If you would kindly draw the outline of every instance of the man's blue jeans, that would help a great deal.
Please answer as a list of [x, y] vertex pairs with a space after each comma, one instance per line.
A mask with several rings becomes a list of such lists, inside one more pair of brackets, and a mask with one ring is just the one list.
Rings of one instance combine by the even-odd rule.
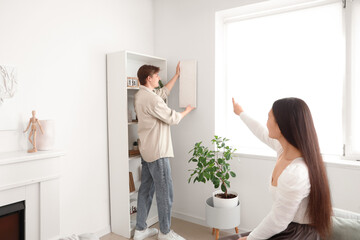
[[173, 200], [173, 190], [171, 172], [169, 158], [161, 158], [153, 162], [147, 162], [141, 159], [142, 167], [141, 179], [141, 183], [138, 194], [137, 209], [136, 230], [143, 230], [147, 228], [146, 221], [149, 213], [153, 197], [155, 191], [158, 211], [160, 230], [163, 234], [167, 234], [170, 230], [171, 222], [171, 211]]

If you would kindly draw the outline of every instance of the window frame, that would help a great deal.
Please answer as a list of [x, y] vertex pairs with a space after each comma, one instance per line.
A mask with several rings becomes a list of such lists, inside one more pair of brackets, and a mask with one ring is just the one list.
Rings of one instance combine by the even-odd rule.
[[226, 84], [227, 78], [225, 68], [225, 38], [226, 36], [225, 31], [227, 23], [246, 20], [254, 18], [288, 12], [330, 4], [342, 2], [343, 8], [342, 14], [343, 16], [343, 21], [345, 53], [345, 66], [343, 66], [344, 73], [343, 86], [342, 120], [343, 144], [343, 152], [342, 156], [337, 156], [342, 160], [360, 160], [360, 153], [353, 150], [351, 135], [352, 125], [352, 98], [354, 91], [352, 87], [353, 79], [352, 65], [354, 57], [352, 53], [352, 47], [353, 41], [351, 33], [353, 31], [352, 18], [352, 0], [273, 0], [245, 5], [240, 7], [216, 12], [215, 17], [215, 107], [215, 133], [225, 132], [224, 125], [220, 122], [227, 122], [226, 113], [229, 109], [228, 99], [224, 99], [216, 96], [228, 96], [226, 92]]

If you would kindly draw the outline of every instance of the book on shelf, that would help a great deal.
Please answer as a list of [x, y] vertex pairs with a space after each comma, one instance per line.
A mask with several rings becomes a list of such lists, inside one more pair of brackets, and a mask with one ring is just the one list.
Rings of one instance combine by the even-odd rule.
[[129, 191], [130, 193], [135, 191], [136, 189], [135, 190], [135, 185], [132, 172], [129, 172]]
[[135, 156], [140, 155], [140, 151], [138, 150], [129, 150], [129, 157], [131, 157]]

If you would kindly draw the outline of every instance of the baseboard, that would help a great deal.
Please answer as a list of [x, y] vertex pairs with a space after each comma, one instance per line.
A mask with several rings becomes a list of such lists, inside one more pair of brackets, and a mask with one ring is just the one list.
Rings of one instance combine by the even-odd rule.
[[103, 229], [96, 232], [95, 233], [99, 238], [104, 236], [110, 233], [111, 233], [111, 228], [109, 224], [108, 226]]
[[[205, 227], [209, 227], [207, 224], [205, 219], [201, 218], [175, 211], [172, 211], [172, 217], [174, 217], [182, 220], [200, 225]], [[238, 227], [240, 233], [242, 233], [249, 232], [250, 230]], [[224, 231], [230, 233], [228, 234], [234, 233], [234, 229], [225, 229], [221, 231]]]
[[47, 240], [59, 240], [60, 239], [60, 235], [53, 237]]
[[205, 219], [204, 219], [197, 217], [186, 214], [180, 212], [172, 211], [172, 217], [173, 217], [189, 222], [193, 223], [207, 227], [209, 226], [206, 223]]

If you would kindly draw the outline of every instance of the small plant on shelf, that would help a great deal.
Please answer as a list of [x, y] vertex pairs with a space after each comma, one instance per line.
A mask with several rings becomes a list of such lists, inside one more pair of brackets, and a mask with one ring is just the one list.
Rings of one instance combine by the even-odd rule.
[[[164, 87], [164, 85], [160, 79], [159, 81], [159, 86], [154, 89], [157, 89], [158, 90]], [[167, 103], [167, 98], [166, 99], [165, 97], [164, 102]]]
[[194, 148], [188, 152], [193, 154], [191, 158], [188, 162], [191, 163], [196, 163], [196, 169], [190, 169], [191, 174], [188, 183], [190, 183], [192, 179], [194, 184], [196, 182], [201, 182], [205, 183], [210, 180], [213, 184], [215, 189], [220, 186], [224, 196], [217, 196], [223, 198], [233, 198], [228, 192], [228, 188], [230, 188], [230, 177], [236, 177], [236, 173], [230, 170], [230, 163], [228, 162], [232, 157], [236, 149], [232, 147], [227, 145], [229, 139], [216, 136], [215, 137], [211, 140], [212, 144], [215, 144], [215, 150], [210, 150], [209, 148], [202, 145], [202, 142], [195, 143]]
[[159, 80], [159, 86], [155, 89], [159, 89], [164, 87], [164, 86], [161, 80]]
[[135, 141], [133, 143], [133, 150], [138, 150], [138, 143], [139, 142]]

